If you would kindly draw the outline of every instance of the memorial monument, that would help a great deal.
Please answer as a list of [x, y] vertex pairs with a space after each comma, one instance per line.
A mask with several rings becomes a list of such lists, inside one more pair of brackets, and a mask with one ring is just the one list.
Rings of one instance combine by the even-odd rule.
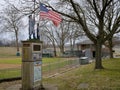
[[42, 42], [38, 41], [22, 41], [22, 86], [21, 90], [44, 90], [43, 86], [42, 85]]
[[[39, 23], [37, 23], [37, 30], [35, 33], [35, 23], [36, 25], [35, 18], [35, 10], [33, 16], [32, 14], [28, 16], [29, 22], [29, 29], [28, 27], [29, 33], [29, 39], [25, 41], [22, 41], [22, 85], [21, 90], [44, 90], [42, 83], [42, 41], [40, 41], [39, 34], [38, 35], [39, 31]], [[35, 0], [34, 2], [34, 11], [35, 9]], [[35, 34], [36, 33], [38, 34]]]
[[[42, 41], [40, 41], [39, 28], [39, 23], [37, 23], [37, 28], [35, 32], [35, 23], [36, 25], [35, 18], [35, 1], [37, 0], [34, 0], [34, 15], [32, 15], [32, 14], [28, 16], [29, 18], [29, 29], [28, 27], [29, 33], [29, 39], [25, 41], [22, 41], [22, 72], [21, 70], [22, 76], [22, 88], [21, 86], [20, 90], [57, 90], [57, 87], [56, 87], [52, 85], [44, 85], [44, 86], [43, 88], [42, 81]], [[34, 33], [36, 32], [37, 34]]]

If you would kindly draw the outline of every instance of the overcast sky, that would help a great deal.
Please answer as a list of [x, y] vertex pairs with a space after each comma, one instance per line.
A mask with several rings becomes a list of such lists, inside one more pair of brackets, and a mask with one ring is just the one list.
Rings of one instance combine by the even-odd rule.
[[4, 0], [0, 0], [0, 12], [1, 10], [4, 5]]
[[[14, 40], [15, 38], [14, 33], [9, 33], [11, 34], [7, 33], [4, 33], [0, 35], [0, 40], [4, 39], [4, 40], [8, 41], [6, 40]], [[27, 28], [29, 27], [25, 28], [24, 33], [21, 34], [19, 38], [21, 40], [27, 39], [28, 37], [28, 29]], [[6, 7], [7, 3], [4, 2], [4, 0], [0, 0], [0, 14], [3, 14], [2, 11], [3, 13], [2, 9]], [[18, 6], [18, 0], [9, 0], [10, 2], [11, 3], [16, 5], [14, 6]], [[24, 23], [27, 23], [28, 22], [27, 19], [24, 19]]]
[[[14, 33], [11, 35], [11, 33], [9, 34], [9, 33], [5, 33], [0, 36], [0, 39], [4, 38], [5, 39], [6, 38], [6, 41], [7, 39], [12, 39], [13, 40], [14, 39]], [[5, 2], [5, 0], [0, 0], [0, 12], [1, 14], [4, 14], [2, 13], [2, 9], [7, 6], [7, 2]], [[22, 34], [22, 36], [19, 37], [20, 41], [21, 39], [27, 39], [28, 38], [28, 27], [24, 30], [24, 33]], [[11, 4], [14, 4], [15, 6], [19, 6], [19, 0], [6, 0], [9, 1]], [[53, 4], [53, 7], [55, 3], [57, 2], [57, 0], [52, 0], [50, 1], [50, 4]], [[24, 19], [24, 22], [25, 24], [28, 23], [28, 19], [27, 19], [27, 16], [26, 19]], [[47, 0], [43, 0], [43, 1], [47, 1]], [[29, 1], [32, 1], [32, 0], [29, 0]], [[42, 2], [43, 4], [44, 2]], [[41, 0], [42, 1], [42, 0]], [[77, 0], [76, 0], [77, 1]]]
[[[14, 32], [13, 34], [9, 33], [11, 34], [7, 33], [3, 33], [5, 34], [1, 34], [0, 37], [1, 41], [2, 39], [11, 40], [12, 39], [13, 41], [14, 37]], [[28, 26], [27, 26], [24, 31], [24, 34], [23, 32], [21, 37], [21, 34], [19, 38], [20, 40], [23, 39], [21, 40], [28, 39]], [[2, 13], [3, 11], [1, 10], [7, 6], [7, 3], [5, 1], [5, 0], [4, 0], [0, 0], [0, 14], [4, 14]], [[6, 1], [9, 1], [10, 3], [16, 5], [14, 6], [19, 6], [20, 4], [19, 5], [19, 0], [6, 0]], [[28, 22], [28, 17], [25, 17], [24, 19], [24, 23], [27, 24]], [[53, 2], [54, 1], [49, 2], [52, 4]], [[28, 0], [31, 1], [33, 0]], [[42, 0], [44, 1], [46, 0]], [[55, 1], [54, 2], [55, 4]]]

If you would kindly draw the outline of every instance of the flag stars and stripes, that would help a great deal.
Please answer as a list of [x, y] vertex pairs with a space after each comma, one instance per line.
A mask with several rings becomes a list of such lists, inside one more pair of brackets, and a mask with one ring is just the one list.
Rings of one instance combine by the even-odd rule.
[[61, 23], [62, 19], [61, 20], [60, 14], [57, 13], [57, 12], [50, 10], [49, 10], [44, 6], [45, 5], [41, 3], [40, 6], [40, 18], [52, 20], [53, 24], [56, 26], [57, 26]]

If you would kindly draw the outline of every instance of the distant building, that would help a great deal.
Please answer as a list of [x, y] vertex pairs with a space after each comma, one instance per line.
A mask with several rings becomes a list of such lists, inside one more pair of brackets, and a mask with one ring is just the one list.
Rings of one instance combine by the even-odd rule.
[[[77, 43], [77, 49], [82, 51], [84, 55], [83, 56], [91, 58], [94, 58], [95, 56], [95, 47], [94, 43], [90, 40], [84, 40], [84, 41]], [[102, 48], [102, 57], [110, 56], [109, 55], [109, 49], [103, 45]]]
[[94, 51], [94, 43], [92, 41], [88, 40], [84, 40], [84, 41], [77, 43], [77, 49], [80, 50], [85, 50], [86, 48], [90, 48], [92, 50], [93, 49]]

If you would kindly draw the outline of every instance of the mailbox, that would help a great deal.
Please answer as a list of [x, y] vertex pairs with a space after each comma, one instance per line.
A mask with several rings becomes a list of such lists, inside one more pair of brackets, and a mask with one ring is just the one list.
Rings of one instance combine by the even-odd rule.
[[20, 89], [25, 90], [39, 90], [40, 87], [41, 89], [40, 85], [41, 87], [42, 75], [42, 43], [39, 41], [35, 42], [27, 41], [22, 41], [22, 88]]

